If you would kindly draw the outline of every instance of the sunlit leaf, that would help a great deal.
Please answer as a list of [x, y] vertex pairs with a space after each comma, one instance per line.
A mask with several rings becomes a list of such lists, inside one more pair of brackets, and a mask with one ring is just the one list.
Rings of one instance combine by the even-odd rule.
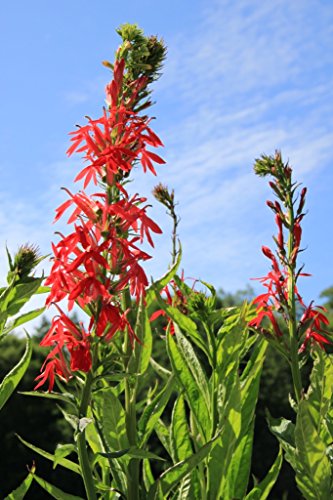
[[25, 373], [29, 365], [31, 357], [32, 352], [32, 348], [31, 339], [27, 336], [26, 347], [25, 352], [20, 360], [4, 378], [0, 385], [0, 409], [2, 408], [18, 385]]
[[[53, 463], [55, 458], [54, 455], [46, 451], [41, 449], [34, 445], [28, 442], [18, 435], [16, 434], [20, 441], [26, 446], [45, 458], [49, 460]], [[79, 465], [65, 458], [61, 458], [58, 460], [58, 464], [65, 468], [66, 468], [80, 475], [81, 473]]]

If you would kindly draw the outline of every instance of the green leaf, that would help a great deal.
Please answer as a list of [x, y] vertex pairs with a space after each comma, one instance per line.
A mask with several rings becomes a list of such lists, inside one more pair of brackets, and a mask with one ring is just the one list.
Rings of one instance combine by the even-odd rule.
[[176, 262], [172, 266], [161, 278], [153, 282], [151, 286], [147, 290], [146, 297], [146, 301], [147, 307], [151, 305], [155, 299], [155, 295], [156, 291], [159, 292], [171, 281], [177, 272], [179, 266], [181, 261], [182, 255], [182, 250], [180, 246]]
[[254, 426], [254, 419], [251, 425], [246, 432], [241, 431], [241, 435], [234, 450], [227, 473], [225, 491], [226, 498], [243, 498], [245, 497], [248, 485], [251, 467], [251, 462], [253, 442]]
[[128, 369], [129, 373], [134, 373], [141, 375], [145, 373], [149, 365], [152, 349], [152, 336], [151, 327], [147, 312], [147, 307], [143, 306], [143, 301], [141, 300], [138, 310], [136, 323], [135, 332], [140, 342], [136, 342], [129, 362]]
[[146, 491], [150, 491], [149, 490], [152, 486], [154, 483], [154, 476], [153, 476], [150, 463], [148, 459], [144, 459], [146, 460], [143, 460], [143, 480], [145, 488]]
[[150, 452], [150, 451], [134, 447], [131, 447], [128, 452], [128, 454], [130, 457], [142, 459], [151, 459], [164, 461], [165, 460], [154, 453]]
[[210, 412], [210, 398], [209, 389], [206, 376], [194, 351], [189, 341], [181, 333], [177, 325], [175, 325], [175, 329], [177, 338], [177, 344], [171, 335], [167, 335], [167, 342], [168, 352], [174, 372], [185, 392], [185, 396], [194, 415], [200, 433], [206, 441], [210, 438], [212, 420]]
[[[173, 409], [171, 421], [170, 437], [172, 456], [174, 463], [184, 460], [193, 454], [193, 450], [191, 441], [189, 428], [186, 415], [184, 398], [181, 394], [176, 401]], [[192, 473], [185, 476], [182, 480], [179, 486], [178, 497], [179, 500], [184, 500], [189, 498], [191, 487], [191, 479], [197, 480], [196, 474]]]
[[237, 371], [229, 374], [228, 389], [220, 383], [217, 389], [218, 394], [219, 424], [221, 428], [220, 436], [213, 445], [210, 455], [208, 464], [209, 482], [210, 487], [209, 494], [209, 498], [225, 498], [225, 491], [228, 485], [227, 480], [229, 467], [233, 457], [240, 436], [241, 426], [241, 416], [240, 385]]
[[327, 355], [323, 350], [319, 348], [313, 352], [314, 363], [310, 378], [310, 385], [307, 395], [312, 414], [316, 427], [317, 431], [325, 441], [327, 447], [332, 439], [332, 438], [326, 430], [324, 422], [330, 409], [333, 395], [333, 363], [331, 355]]
[[[114, 446], [113, 450], [118, 450], [121, 448], [116, 448], [118, 441], [118, 437], [112, 434], [112, 423], [108, 417], [109, 401], [104, 406], [105, 398], [105, 392], [110, 391], [115, 398], [114, 389], [109, 388], [106, 390], [95, 392], [94, 399], [94, 425], [91, 425], [86, 428], [86, 438], [92, 450], [97, 455], [100, 467], [104, 470], [110, 471], [113, 479], [113, 487], [120, 491], [126, 491], [126, 477], [121, 457], [126, 454], [118, 451], [111, 451], [110, 447]], [[122, 428], [121, 434], [125, 433], [125, 439], [126, 447], [129, 448], [126, 434], [125, 421], [118, 422], [118, 429]], [[110, 458], [101, 456], [100, 453], [115, 453], [114, 457], [110, 456]], [[124, 419], [121, 412], [120, 420]], [[118, 401], [123, 412], [120, 402]], [[111, 425], [111, 433], [109, 427]], [[106, 420], [103, 419], [105, 415]]]
[[143, 413], [139, 421], [138, 425], [139, 433], [141, 437], [139, 441], [141, 449], [147, 441], [149, 437], [153, 431], [156, 424], [163, 412], [166, 406], [173, 391], [175, 381], [173, 375], [164, 387], [144, 409]]
[[185, 332], [206, 355], [210, 360], [210, 353], [203, 338], [197, 330], [196, 324], [190, 317], [183, 314], [175, 307], [171, 306], [164, 301], [156, 290], [156, 299], [159, 305], [166, 313], [171, 320], [178, 325], [179, 328]]
[[54, 470], [59, 463], [59, 459], [65, 458], [67, 456], [72, 453], [77, 451], [75, 445], [73, 444], [58, 444], [55, 451], [54, 455], [54, 459], [53, 468]]
[[109, 459], [120, 458], [125, 455], [129, 453], [130, 448], [128, 448], [126, 449], [120, 450], [112, 452], [98, 452], [98, 455], [100, 455]]
[[150, 364], [154, 370], [162, 379], [167, 380], [169, 379], [171, 375], [171, 371], [170, 371], [166, 369], [157, 362], [151, 357], [150, 360]]
[[24, 375], [29, 365], [31, 357], [32, 352], [32, 348], [31, 339], [27, 337], [26, 349], [22, 357], [18, 363], [14, 367], [4, 378], [0, 386], [0, 410], [4, 405], [7, 401], [19, 383]]
[[129, 448], [126, 430], [126, 416], [125, 411], [120, 401], [113, 393], [112, 388], [101, 390], [95, 400], [99, 423], [104, 439], [108, 447], [108, 452], [116, 451]]
[[266, 351], [268, 344], [264, 339], [260, 339], [253, 350], [241, 377], [241, 389], [242, 411], [242, 424], [245, 432], [253, 420], [259, 391], [260, 381]]
[[259, 339], [259, 341], [251, 352], [250, 358], [241, 375], [241, 427], [240, 436], [233, 452], [228, 470], [224, 495], [229, 498], [243, 498], [246, 494], [251, 466], [251, 462], [253, 438], [255, 409], [258, 397], [261, 375], [267, 344], [263, 339]]
[[32, 296], [36, 293], [42, 282], [45, 278], [38, 278], [28, 277], [25, 283], [19, 283], [14, 285], [10, 290], [6, 299], [0, 306], [0, 311], [5, 311], [8, 316], [12, 316], [17, 314], [26, 302], [28, 302]]
[[108, 453], [101, 452], [97, 453], [100, 455], [107, 458], [119, 458], [125, 455], [128, 455], [129, 457], [141, 459], [149, 459], [160, 460], [164, 461], [164, 459], [153, 453], [146, 450], [134, 447], [129, 448], [113, 452], [106, 452]]
[[186, 459], [174, 465], [165, 471], [154, 484], [151, 488], [148, 493], [148, 500], [155, 498], [154, 493], [158, 487], [160, 487], [165, 498], [168, 493], [186, 476], [199, 464], [206, 458], [210, 451], [213, 444], [218, 437], [217, 435], [202, 447], [195, 453]]
[[47, 286], [40, 286], [35, 293], [37, 294], [41, 294], [48, 293], [51, 291], [51, 287]]
[[62, 401], [70, 405], [76, 409], [77, 409], [76, 403], [75, 402], [75, 398], [72, 394], [68, 393], [47, 392], [35, 391], [19, 391], [18, 393], [22, 395], [37, 397]]
[[[18, 435], [16, 433], [16, 435], [21, 442], [26, 446], [45, 458], [51, 461], [52, 462], [54, 462], [55, 456], [52, 454], [39, 448], [36, 446], [28, 442]], [[65, 468], [66, 468], [80, 475], [81, 473], [79, 465], [65, 458], [61, 458], [58, 460], [58, 464]]]
[[154, 429], [155, 433], [156, 433], [158, 438], [167, 452], [171, 458], [172, 456], [170, 440], [170, 433], [169, 429], [161, 419], [159, 419], [155, 424]]
[[310, 402], [306, 400], [302, 400], [299, 404], [295, 432], [295, 440], [297, 451], [297, 458], [296, 481], [299, 488], [303, 494], [307, 499], [324, 500], [332, 498], [331, 483], [331, 471], [329, 459], [326, 454], [326, 446], [318, 432], [311, 413], [311, 406]]
[[33, 477], [35, 469], [33, 466], [31, 470], [20, 486], [13, 491], [8, 495], [5, 498], [5, 500], [23, 500], [30, 487], [33, 480]]
[[78, 430], [79, 426], [79, 418], [77, 415], [68, 413], [65, 409], [58, 405], [57, 406], [63, 415], [65, 419], [70, 425], [74, 430], [75, 432]]
[[37, 483], [47, 492], [54, 498], [58, 500], [84, 500], [83, 498], [78, 496], [66, 493], [57, 487], [51, 484], [45, 480], [41, 478], [34, 474], [34, 478]]
[[[233, 308], [231, 315], [226, 318], [218, 333], [218, 341], [216, 361], [216, 366], [211, 380], [212, 392], [215, 398], [215, 404], [217, 415], [217, 423], [221, 431], [221, 437], [214, 445], [210, 455], [208, 467], [209, 483], [210, 487], [209, 494], [212, 498], [226, 498], [235, 491], [244, 491], [244, 482], [247, 483], [248, 471], [248, 461], [241, 473], [242, 481], [238, 482], [236, 457], [240, 457], [240, 449], [246, 446], [246, 451], [253, 441], [243, 437], [252, 432], [251, 421], [252, 407], [255, 403], [255, 398], [257, 387], [250, 387], [254, 394], [247, 395], [244, 391], [242, 400], [242, 387], [239, 375], [242, 350], [247, 341], [247, 325], [246, 318], [248, 306], [244, 305], [241, 309]], [[258, 376], [257, 370], [252, 371], [248, 369], [252, 379]]]
[[41, 307], [43, 308], [36, 309], [32, 311], [23, 314], [13, 320], [9, 325], [5, 327], [4, 332], [4, 334], [7, 334], [19, 326], [38, 317], [39, 316], [45, 311], [45, 307]]
[[285, 458], [290, 464], [296, 471], [296, 458], [295, 435], [295, 425], [290, 421], [286, 419], [282, 418], [276, 419], [272, 418], [267, 411], [267, 419], [269, 427], [271, 431], [279, 440], [280, 444], [285, 452]]
[[265, 478], [251, 490], [251, 492], [244, 498], [247, 500], [267, 500], [268, 496], [276, 482], [282, 465], [283, 459], [282, 447], [280, 446], [278, 455]]
[[173, 409], [171, 423], [171, 444], [172, 456], [175, 463], [184, 460], [194, 453], [193, 452], [188, 424], [185, 409], [184, 398], [181, 394], [176, 401]]

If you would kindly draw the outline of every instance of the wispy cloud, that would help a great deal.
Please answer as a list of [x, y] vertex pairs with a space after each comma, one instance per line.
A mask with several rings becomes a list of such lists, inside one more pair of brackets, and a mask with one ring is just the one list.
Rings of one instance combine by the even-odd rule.
[[265, 186], [250, 173], [253, 159], [263, 153], [270, 154], [279, 147], [295, 167], [296, 176], [307, 182], [331, 168], [330, 160], [333, 156], [332, 33], [333, 10], [326, 2], [277, 0], [273, 2], [221, 0], [209, 3], [203, 14], [202, 23], [194, 33], [179, 36], [170, 44], [165, 81], [161, 80], [159, 91], [161, 100], [167, 95], [172, 127], [166, 126], [161, 135], [166, 139], [168, 163], [163, 179], [177, 190], [182, 218], [181, 229], [186, 250], [185, 263], [202, 277], [208, 273], [214, 283], [232, 289], [243, 286], [249, 275], [261, 274], [265, 260], [258, 258], [261, 237], [267, 240], [273, 230], [271, 222], [264, 214]]

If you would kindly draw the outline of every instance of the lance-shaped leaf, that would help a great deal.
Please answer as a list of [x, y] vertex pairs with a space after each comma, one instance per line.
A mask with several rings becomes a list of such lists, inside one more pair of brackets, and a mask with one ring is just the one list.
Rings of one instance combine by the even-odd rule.
[[331, 408], [331, 403], [333, 395], [333, 363], [330, 355], [328, 355], [318, 347], [317, 350], [313, 352], [314, 359], [314, 363], [310, 379], [310, 386], [307, 395], [311, 411], [317, 430], [327, 447], [330, 444], [333, 438], [327, 430], [325, 423], [328, 413]]
[[171, 335], [167, 335], [167, 340], [168, 352], [174, 372], [181, 385], [184, 390], [184, 394], [189, 405], [194, 415], [200, 433], [206, 442], [210, 438], [212, 427], [212, 421], [210, 409], [210, 397], [209, 388], [206, 375], [190, 343], [181, 332], [176, 323], [175, 328], [177, 343]]
[[251, 425], [248, 429], [246, 433], [242, 431], [240, 437], [234, 450], [226, 476], [226, 481], [224, 489], [226, 498], [243, 498], [245, 497], [248, 485], [251, 467], [251, 461], [253, 444], [254, 430], [254, 419]]
[[209, 498], [225, 498], [225, 492], [227, 485], [228, 470], [240, 436], [241, 426], [241, 415], [240, 386], [238, 374], [235, 372], [229, 374], [229, 378], [233, 380], [233, 382], [228, 381], [228, 389], [227, 393], [221, 383], [217, 389], [218, 393], [219, 421], [220, 435], [212, 447], [208, 461], [209, 489]]
[[5, 300], [1, 300], [0, 307], [0, 312], [5, 312], [7, 316], [12, 316], [17, 314], [20, 310], [38, 290], [41, 284], [45, 277], [38, 278], [30, 277], [25, 280], [25, 283], [20, 283], [16, 284], [12, 287], [8, 287], [8, 294], [6, 294]]
[[166, 406], [173, 391], [175, 382], [174, 377], [171, 377], [168, 382], [163, 388], [145, 408], [141, 417], [138, 425], [140, 437], [140, 447], [144, 446], [155, 427]]
[[132, 447], [122, 450], [120, 450], [116, 452], [105, 453], [101, 452], [99, 454], [104, 457], [109, 458], [118, 458], [122, 456], [127, 455], [132, 458], [145, 459], [149, 459], [160, 460], [164, 461], [165, 460], [154, 453], [153, 453], [147, 450], [142, 449], [132, 446]]
[[[18, 435], [17, 436], [22, 443], [26, 446], [45, 458], [51, 461], [52, 462], [54, 462], [55, 458], [55, 456], [47, 451], [43, 450], [36, 446], [28, 442]], [[61, 466], [70, 470], [80, 475], [81, 473], [79, 465], [65, 458], [59, 458], [57, 462]]]
[[165, 302], [156, 291], [156, 299], [161, 309], [165, 311], [167, 315], [178, 327], [180, 329], [184, 332], [186, 332], [186, 335], [191, 338], [196, 345], [203, 351], [211, 362], [211, 356], [208, 348], [203, 338], [199, 333], [196, 326], [195, 322], [188, 316], [180, 312], [177, 308], [170, 305]]
[[50, 399], [54, 400], [58, 400], [70, 405], [76, 410], [77, 406], [75, 402], [75, 397], [71, 394], [66, 392], [66, 393], [51, 392], [31, 391], [18, 391], [19, 394], [29, 396], [40, 398]]
[[[94, 425], [87, 426], [86, 431], [86, 439], [89, 445], [96, 457], [100, 467], [104, 471], [110, 471], [112, 475], [113, 485], [119, 491], [126, 491], [126, 477], [124, 465], [120, 459], [124, 455], [126, 451], [115, 448], [117, 450], [112, 452], [111, 446], [117, 446], [118, 441], [123, 441], [123, 436], [125, 423], [123, 419], [124, 416], [119, 406], [116, 412], [120, 410], [121, 416], [121, 420], [118, 424], [122, 430], [120, 440], [113, 435], [113, 430], [105, 432], [104, 423], [104, 412], [108, 410], [108, 403], [104, 406], [105, 395], [103, 390], [94, 394]], [[111, 420], [115, 417], [108, 418], [106, 415], [107, 423], [106, 428], [112, 424]], [[103, 453], [113, 454], [115, 456], [106, 458], [101, 455]], [[110, 387], [106, 392], [110, 391], [115, 398], [115, 395]], [[88, 409], [88, 416], [90, 416], [91, 409]], [[119, 404], [121, 405], [120, 401], [116, 398]], [[124, 442], [127, 443], [127, 437]]]
[[17, 327], [22, 325], [31, 320], [36, 318], [42, 314], [45, 310], [45, 307], [42, 307], [28, 312], [21, 315], [15, 318], [9, 325], [4, 328], [3, 333], [5, 335], [6, 335], [13, 331]]
[[154, 483], [154, 477], [152, 472], [150, 463], [149, 459], [144, 459], [143, 462], [143, 480], [145, 488], [146, 492], [147, 491], [151, 488]]
[[171, 281], [176, 274], [180, 264], [182, 256], [182, 250], [180, 245], [176, 261], [171, 267], [161, 278], [157, 280], [147, 289], [146, 296], [146, 301], [147, 307], [151, 305], [155, 299], [156, 292], [161, 292], [164, 287]]
[[285, 458], [290, 464], [296, 471], [296, 457], [295, 434], [295, 425], [290, 421], [286, 419], [282, 418], [277, 419], [273, 419], [267, 411], [267, 419], [270, 430], [278, 439], [280, 444], [285, 452]]
[[246, 366], [242, 372], [240, 384], [241, 386], [241, 429], [239, 438], [232, 456], [228, 470], [224, 495], [229, 498], [242, 498], [246, 495], [251, 466], [251, 462], [253, 438], [255, 409], [258, 397], [260, 380], [267, 344], [263, 339], [259, 339], [255, 347], [252, 351]]
[[170, 439], [170, 430], [166, 425], [160, 418], [156, 423], [154, 429], [155, 433], [156, 433], [158, 438], [171, 458], [172, 458], [172, 455]]
[[282, 465], [283, 459], [282, 447], [280, 446], [279, 452], [277, 457], [266, 476], [262, 481], [253, 488], [245, 498], [245, 500], [267, 500], [268, 496], [276, 482]]
[[108, 451], [116, 451], [129, 448], [129, 445], [126, 432], [126, 416], [125, 411], [120, 401], [113, 393], [112, 389], [106, 389], [99, 392], [98, 397], [95, 401], [99, 421], [99, 425], [103, 434], [104, 439], [108, 447]]
[[18, 488], [17, 488], [4, 498], [6, 499], [4, 500], [23, 500], [30, 487], [33, 480], [33, 476], [35, 469], [34, 465], [30, 471], [26, 478], [23, 481]]
[[[176, 463], [186, 459], [193, 454], [193, 450], [185, 407], [184, 397], [181, 394], [176, 401], [173, 409], [170, 430], [170, 438], [173, 462]], [[198, 480], [197, 471], [194, 471], [183, 478], [180, 484], [177, 498], [180, 500], [185, 500], [189, 498], [193, 495], [193, 488], [198, 487]]]
[[175, 463], [184, 460], [193, 454], [193, 450], [190, 435], [185, 409], [184, 397], [181, 394], [176, 401], [173, 409], [171, 422], [170, 435], [171, 447], [172, 453], [172, 457]]
[[210, 451], [213, 444], [218, 437], [218, 434], [195, 453], [186, 459], [174, 465], [165, 471], [154, 484], [148, 492], [147, 500], [154, 500], [156, 492], [160, 488], [164, 496], [161, 498], [167, 498], [167, 494], [180, 483], [182, 479], [190, 473], [206, 458]]
[[31, 357], [32, 352], [32, 348], [31, 339], [27, 336], [26, 348], [24, 353], [22, 357], [18, 363], [14, 367], [4, 378], [0, 385], [0, 411], [18, 385], [25, 373], [29, 365]]
[[129, 362], [128, 369], [129, 373], [134, 373], [141, 375], [145, 373], [149, 365], [152, 349], [152, 335], [150, 321], [147, 312], [147, 307], [143, 305], [143, 299], [141, 299], [137, 315], [135, 330], [136, 336], [140, 340], [136, 343]]
[[66, 457], [72, 453], [75, 452], [77, 453], [76, 445], [72, 444], [58, 444], [55, 451], [54, 455], [54, 459], [53, 468], [55, 469], [58, 464], [59, 464], [59, 460]]
[[34, 480], [48, 493], [54, 498], [58, 500], [84, 500], [83, 498], [78, 496], [67, 493], [63, 491], [57, 487], [51, 484], [45, 480], [41, 478], [36, 475], [34, 475]]
[[306, 400], [302, 400], [299, 404], [295, 432], [295, 442], [297, 450], [297, 455], [296, 482], [303, 495], [308, 499], [324, 500], [332, 498], [333, 492], [331, 488], [331, 471], [330, 462], [326, 452], [326, 445], [321, 438], [319, 434], [311, 412], [311, 406], [310, 402]]

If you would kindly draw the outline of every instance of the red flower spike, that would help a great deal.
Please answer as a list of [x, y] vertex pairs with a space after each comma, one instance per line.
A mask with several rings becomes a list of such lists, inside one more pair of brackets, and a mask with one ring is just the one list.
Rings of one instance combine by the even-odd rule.
[[[55, 221], [62, 217], [65, 211], [72, 208], [67, 224], [74, 224], [74, 231], [67, 236], [60, 234], [60, 241], [52, 246], [54, 256], [51, 272], [45, 283], [52, 289], [45, 304], [56, 303], [66, 298], [68, 302], [68, 311], [72, 309], [75, 303], [84, 308], [88, 303], [99, 314], [90, 318], [89, 333], [74, 323], [58, 308], [59, 314], [53, 321], [41, 344], [52, 348], [43, 365], [36, 388], [40, 387], [49, 379], [49, 390], [53, 389], [55, 377], [59, 376], [66, 380], [77, 370], [88, 372], [92, 366], [90, 347], [92, 337], [102, 342], [109, 342], [117, 332], [127, 332], [132, 345], [138, 340], [127, 317], [128, 311], [123, 312], [119, 306], [124, 289], [128, 287], [131, 295], [138, 301], [145, 295], [148, 281], [141, 263], [151, 257], [137, 246], [145, 240], [153, 247], [152, 233], [161, 233], [161, 229], [147, 214], [146, 199], [137, 195], [130, 198], [124, 186], [124, 181], [136, 164], [140, 162], [144, 171], [148, 169], [155, 175], [155, 164], [165, 163], [161, 157], [147, 149], [164, 145], [151, 129], [149, 118], [133, 111], [133, 107], [138, 101], [139, 94], [147, 84], [147, 77], [143, 76], [134, 81], [124, 83], [125, 60], [121, 59], [115, 61], [113, 79], [106, 89], [106, 95], [109, 106], [97, 120], [88, 119], [88, 123], [71, 133], [71, 144], [66, 154], [82, 153], [87, 164], [75, 177], [75, 181], [83, 181], [84, 189], [92, 182], [106, 187], [105, 192], [89, 195], [82, 191], [74, 195], [65, 188], [70, 198], [56, 209]], [[69, 358], [67, 362], [62, 349], [68, 350]]]

